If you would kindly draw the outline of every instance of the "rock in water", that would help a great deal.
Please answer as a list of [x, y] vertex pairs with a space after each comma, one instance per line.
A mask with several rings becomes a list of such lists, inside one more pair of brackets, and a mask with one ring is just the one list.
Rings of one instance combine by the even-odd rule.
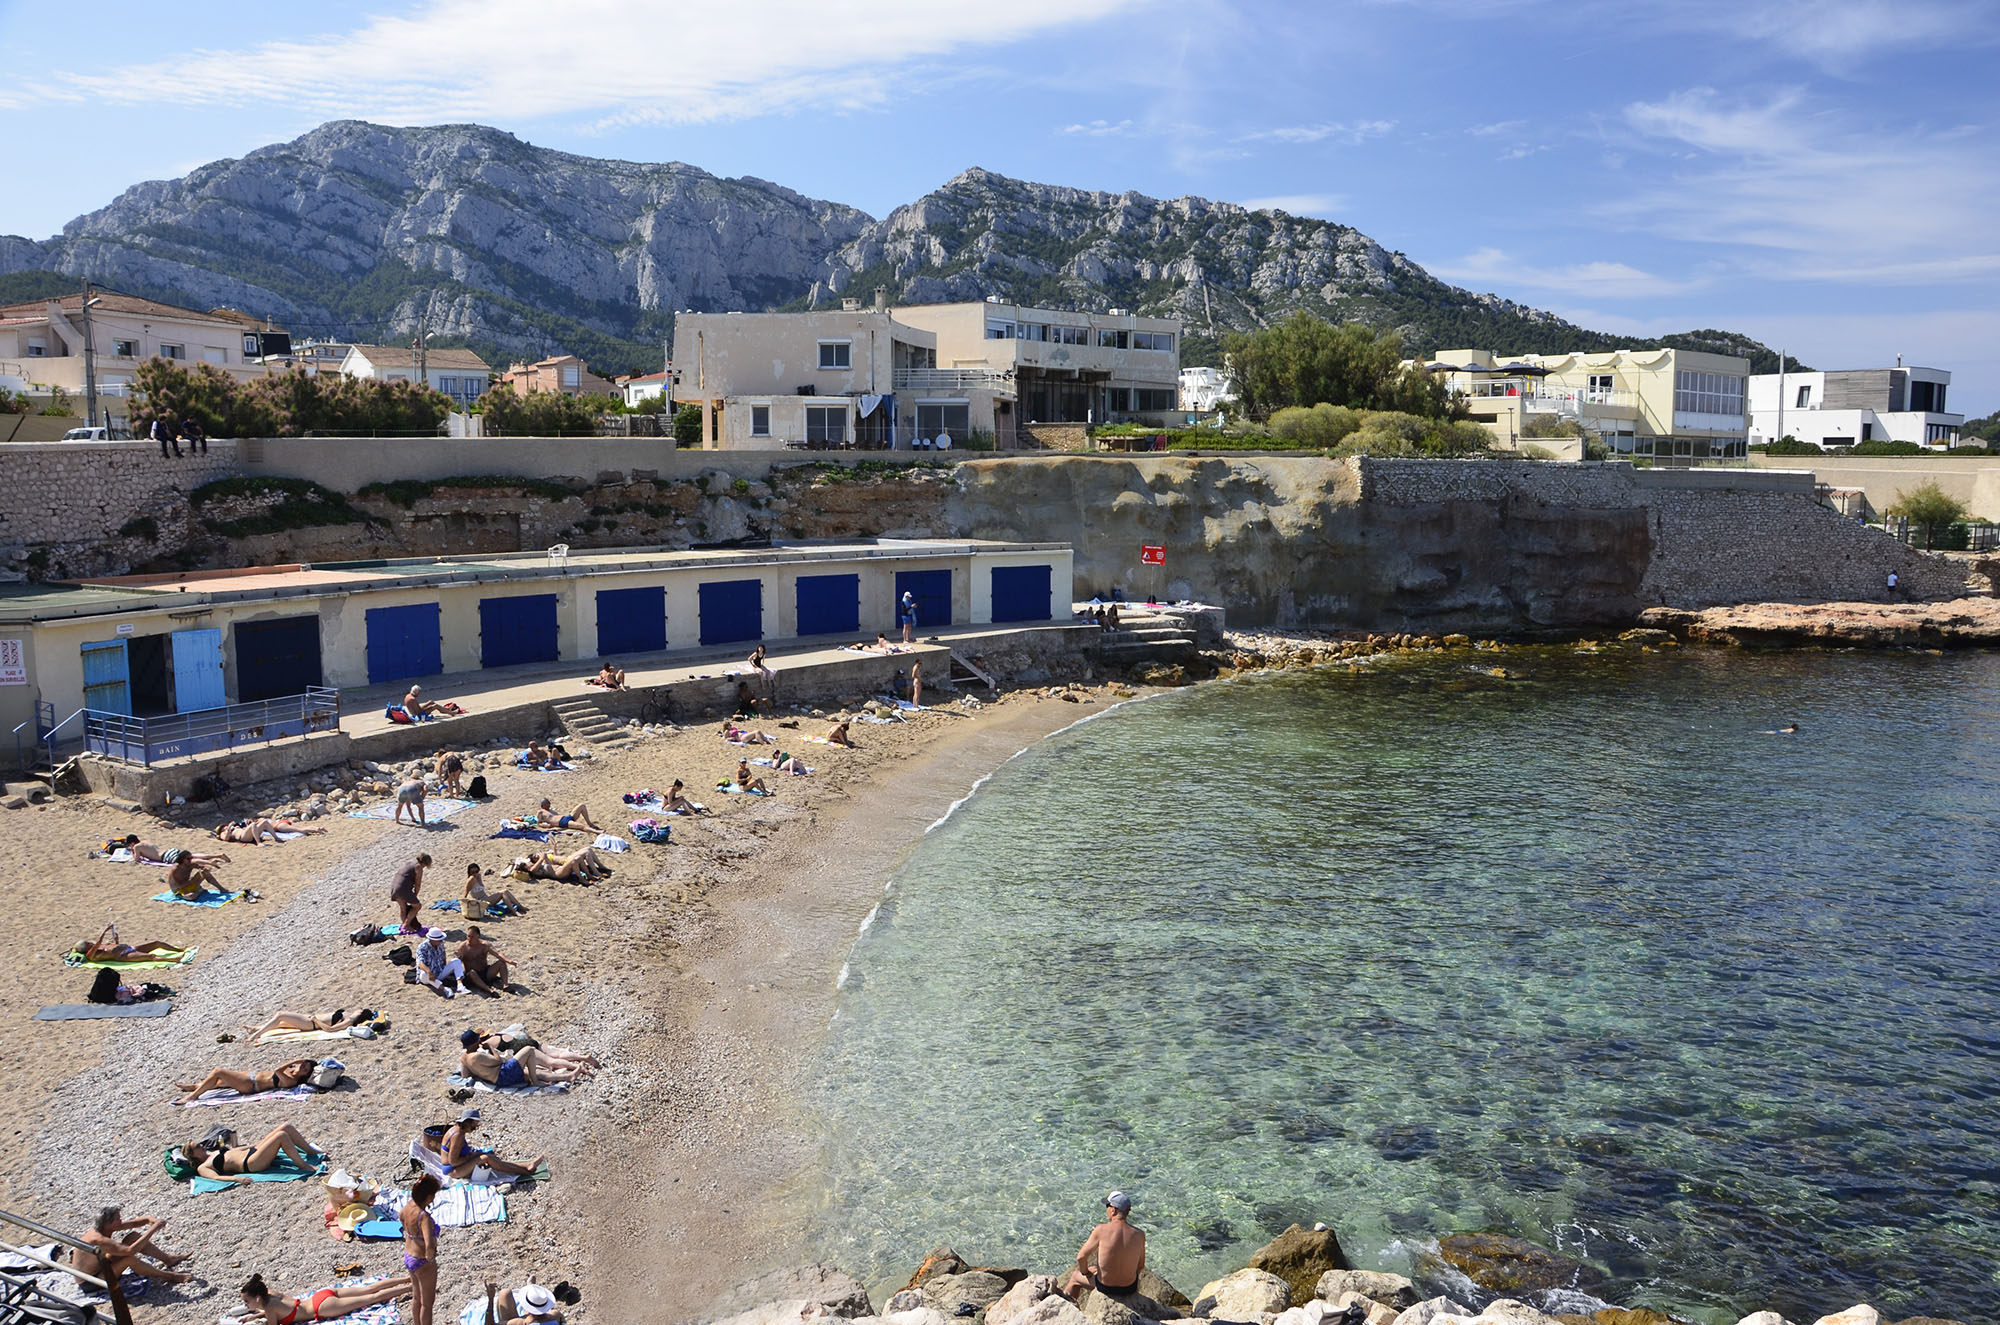
[[1052, 1277], [1044, 1275], [1029, 1275], [1010, 1288], [987, 1308], [985, 1325], [1010, 1325], [1032, 1307], [1056, 1292], [1056, 1282]]
[[1251, 1256], [1249, 1262], [1251, 1268], [1265, 1271], [1283, 1280], [1289, 1289], [1289, 1301], [1303, 1303], [1314, 1297], [1319, 1280], [1328, 1271], [1346, 1270], [1350, 1268], [1332, 1229], [1307, 1230], [1295, 1223]]
[[1141, 1271], [1138, 1282], [1139, 1293], [1156, 1302], [1185, 1313], [1193, 1307], [1191, 1300], [1162, 1276], [1148, 1268]]
[[1330, 1270], [1321, 1276], [1316, 1285], [1314, 1296], [1338, 1305], [1341, 1293], [1355, 1292], [1375, 1301], [1401, 1309], [1413, 1306], [1420, 1300], [1413, 1282], [1404, 1276], [1389, 1273], [1354, 1270]]
[[1858, 1304], [1843, 1311], [1818, 1318], [1814, 1325], [1880, 1325], [1880, 1316], [1876, 1309], [1866, 1304]]
[[972, 1270], [963, 1273], [934, 1276], [924, 1281], [921, 1287], [928, 1304], [949, 1317], [973, 1314], [960, 1309], [968, 1304], [975, 1312], [998, 1301], [1009, 1290], [1006, 1281], [999, 1275], [981, 1270]]
[[1473, 1310], [1445, 1296], [1438, 1296], [1418, 1303], [1404, 1310], [1396, 1317], [1394, 1325], [1430, 1325], [1440, 1316], [1473, 1316]]
[[1278, 1275], [1253, 1267], [1241, 1270], [1204, 1286], [1196, 1295], [1194, 1309], [1195, 1315], [1210, 1316], [1231, 1321], [1251, 1321], [1261, 1314], [1283, 1312], [1290, 1304], [1290, 1289], [1285, 1280]]
[[1576, 1285], [1601, 1278], [1577, 1260], [1565, 1257], [1522, 1239], [1495, 1233], [1455, 1234], [1439, 1240], [1438, 1258], [1469, 1276], [1480, 1287], [1497, 1294], [1508, 1295]]
[[930, 1279], [943, 1275], [961, 1274], [971, 1267], [950, 1247], [940, 1247], [933, 1250], [915, 1272], [906, 1287], [918, 1288]]

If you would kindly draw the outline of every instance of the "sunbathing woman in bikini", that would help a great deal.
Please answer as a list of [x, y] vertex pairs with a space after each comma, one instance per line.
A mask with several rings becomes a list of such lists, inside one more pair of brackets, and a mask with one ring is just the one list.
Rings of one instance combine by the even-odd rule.
[[211, 835], [220, 841], [257, 846], [262, 845], [266, 839], [274, 843], [278, 842], [280, 833], [321, 835], [327, 833], [328, 829], [308, 827], [289, 819], [258, 818], [247, 820], [240, 819], [211, 829]]
[[740, 726], [729, 720], [725, 720], [722, 733], [725, 740], [733, 744], [754, 744], [775, 743], [774, 738], [760, 730], [751, 730]]
[[137, 834], [130, 834], [123, 841], [123, 845], [139, 860], [171, 865], [187, 857], [197, 869], [210, 869], [217, 865], [232, 863], [229, 855], [218, 853], [202, 853], [183, 848], [162, 848], [152, 842], [141, 840]]
[[364, 1009], [355, 1010], [338, 1009], [327, 1012], [313, 1012], [305, 1013], [283, 1012], [276, 1013], [265, 1023], [259, 1026], [246, 1026], [253, 1039], [275, 1030], [338, 1032], [376, 1020], [377, 1014], [374, 1010]]
[[538, 1086], [587, 1078], [593, 1068], [581, 1063], [563, 1064], [534, 1047], [522, 1047], [506, 1058], [489, 1049], [481, 1048], [461, 1054], [461, 1072], [499, 1087]]
[[486, 1033], [479, 1029], [469, 1029], [460, 1035], [461, 1048], [468, 1052], [483, 1049], [502, 1056], [523, 1047], [533, 1048], [543, 1059], [564, 1067], [582, 1066], [594, 1069], [601, 1067], [601, 1061], [591, 1054], [558, 1046], [550, 1046], [537, 1043], [523, 1033], [518, 1032], [512, 1037], [499, 1033]]
[[265, 1072], [247, 1072], [221, 1068], [212, 1069], [199, 1083], [177, 1083], [176, 1088], [187, 1092], [176, 1104], [188, 1104], [210, 1090], [229, 1090], [245, 1096], [276, 1090], [290, 1090], [308, 1081], [318, 1066], [317, 1060], [302, 1058]]
[[241, 1300], [253, 1312], [262, 1314], [267, 1325], [305, 1325], [309, 1322], [335, 1319], [412, 1295], [413, 1289], [408, 1274], [369, 1284], [322, 1288], [303, 1298], [272, 1294], [260, 1274], [254, 1274], [240, 1289]]
[[96, 940], [80, 942], [70, 951], [85, 961], [177, 960], [186, 950], [184, 946], [155, 941], [138, 944], [126, 944], [119, 942], [115, 924], [106, 926]]
[[281, 1154], [288, 1157], [303, 1170], [313, 1170], [325, 1153], [307, 1141], [293, 1124], [284, 1124], [267, 1135], [253, 1146], [233, 1144], [234, 1132], [226, 1132], [218, 1145], [194, 1141], [180, 1148], [182, 1156], [195, 1165], [197, 1174], [212, 1179], [239, 1183], [251, 1181], [250, 1174], [269, 1171]]
[[592, 847], [585, 847], [566, 857], [551, 851], [534, 856], [517, 858], [514, 864], [514, 870], [535, 878], [569, 882], [589, 882], [596, 878], [609, 876], [611, 872]]

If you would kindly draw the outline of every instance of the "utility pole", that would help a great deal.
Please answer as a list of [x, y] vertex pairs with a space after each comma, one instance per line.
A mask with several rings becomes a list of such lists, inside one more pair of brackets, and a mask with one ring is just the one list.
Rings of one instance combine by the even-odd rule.
[[1781, 440], [1785, 435], [1784, 425], [1786, 381], [1786, 351], [1781, 347], [1779, 359], [1778, 416], [1777, 436], [1772, 440]]
[[91, 294], [91, 283], [87, 278], [83, 284], [81, 307], [87, 414], [87, 422], [92, 426], [98, 426], [97, 407], [98, 399], [95, 366], [94, 341], [91, 323], [91, 309], [95, 301]]

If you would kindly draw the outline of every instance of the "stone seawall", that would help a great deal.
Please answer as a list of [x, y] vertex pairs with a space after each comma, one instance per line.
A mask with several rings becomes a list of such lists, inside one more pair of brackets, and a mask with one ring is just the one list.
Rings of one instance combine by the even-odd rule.
[[[124, 530], [175, 522], [186, 509], [186, 495], [200, 485], [237, 474], [236, 442], [216, 439], [205, 454], [162, 460], [155, 442], [62, 443], [17, 443], [0, 446], [0, 547], [13, 551], [16, 568], [33, 573], [53, 563], [50, 548], [64, 549], [80, 543], [144, 546], [145, 540]], [[121, 547], [112, 547], [111, 556], [115, 562]]]

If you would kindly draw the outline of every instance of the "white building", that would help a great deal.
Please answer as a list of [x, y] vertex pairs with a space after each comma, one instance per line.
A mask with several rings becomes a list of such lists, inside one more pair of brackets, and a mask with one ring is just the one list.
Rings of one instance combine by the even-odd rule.
[[1179, 373], [1180, 409], [1195, 412], [1212, 412], [1237, 399], [1237, 394], [1231, 380], [1223, 370], [1212, 367], [1183, 367]]
[[617, 379], [617, 384], [623, 395], [624, 404], [627, 409], [634, 409], [645, 401], [661, 397], [666, 388], [666, 372], [638, 375]]
[[1749, 380], [1750, 443], [1768, 443], [1784, 436], [1828, 448], [1848, 447], [1866, 441], [1910, 442], [1929, 449], [1944, 449], [1956, 444], [1965, 416], [1945, 412], [1950, 373], [1944, 369], [1905, 367], [1900, 362], [1893, 368], [1754, 375]]
[[[430, 346], [424, 353], [426, 385], [451, 398], [460, 411], [467, 409], [489, 389], [493, 375], [491, 368], [471, 350]], [[410, 348], [357, 344], [350, 346], [340, 365], [340, 373], [353, 378], [412, 381], [418, 377], [414, 351]]]

